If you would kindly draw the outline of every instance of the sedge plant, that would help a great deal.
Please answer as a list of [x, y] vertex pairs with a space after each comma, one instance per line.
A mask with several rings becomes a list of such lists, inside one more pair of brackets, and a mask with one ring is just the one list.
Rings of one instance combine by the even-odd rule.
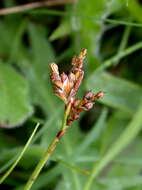
[[83, 62], [85, 58], [87, 53], [87, 49], [83, 49], [79, 54], [78, 56], [73, 57], [71, 62], [72, 68], [68, 75], [64, 73], [60, 74], [58, 68], [57, 64], [53, 63], [50, 64], [50, 69], [51, 73], [50, 77], [51, 81], [53, 84], [53, 89], [55, 94], [64, 102], [65, 106], [64, 116], [63, 119], [61, 128], [49, 146], [47, 150], [39, 162], [28, 181], [24, 189], [25, 190], [29, 190], [38, 176], [41, 170], [42, 169], [54, 150], [57, 144], [61, 139], [71, 125], [73, 121], [77, 120], [80, 116], [79, 117], [80, 112], [89, 110], [93, 107], [94, 103], [96, 100], [101, 98], [105, 95], [103, 91], [98, 92], [94, 95], [91, 90], [85, 94], [81, 100], [77, 99], [76, 100], [76, 95], [81, 84], [84, 75], [83, 66]]

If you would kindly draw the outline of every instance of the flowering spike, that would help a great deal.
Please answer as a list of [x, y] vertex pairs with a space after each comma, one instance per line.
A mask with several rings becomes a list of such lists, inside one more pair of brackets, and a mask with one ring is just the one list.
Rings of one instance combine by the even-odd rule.
[[50, 77], [53, 84], [53, 88], [56, 95], [60, 97], [65, 103], [66, 105], [66, 110], [70, 104], [71, 105], [69, 113], [67, 119], [67, 124], [69, 127], [73, 121], [78, 119], [79, 117], [79, 113], [83, 111], [87, 111], [91, 109], [93, 106], [96, 100], [101, 98], [104, 96], [104, 92], [103, 91], [97, 92], [99, 93], [93, 94], [92, 91], [90, 91], [85, 94], [81, 100], [75, 99], [75, 97], [81, 84], [84, 75], [83, 66], [83, 62], [85, 58], [87, 53], [87, 49], [83, 49], [79, 54], [78, 57], [73, 57], [71, 62], [72, 66], [72, 70], [67, 76], [65, 73], [59, 74], [58, 67], [55, 63], [51, 63], [50, 65], [51, 75]]

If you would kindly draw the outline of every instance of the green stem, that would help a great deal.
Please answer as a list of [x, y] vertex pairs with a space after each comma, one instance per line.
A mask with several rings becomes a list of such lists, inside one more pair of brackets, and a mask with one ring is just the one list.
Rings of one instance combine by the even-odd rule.
[[105, 63], [96, 70], [96, 71], [100, 71], [105, 69], [111, 66], [112, 66], [121, 59], [125, 57], [130, 54], [131, 54], [136, 51], [142, 48], [142, 42], [139, 42], [135, 44], [124, 50], [120, 52], [116, 55], [109, 59], [103, 62]]
[[120, 45], [118, 49], [118, 53], [121, 53], [119, 52], [124, 51], [127, 45], [128, 41], [131, 31], [132, 27], [130, 26], [126, 26], [121, 40]]
[[45, 164], [48, 160], [55, 148], [57, 143], [58, 143], [61, 138], [66, 132], [68, 128], [68, 126], [66, 126], [67, 120], [67, 118], [69, 114], [71, 106], [71, 102], [70, 104], [68, 104], [65, 110], [64, 115], [64, 116], [61, 129], [54, 139], [53, 140], [49, 146], [47, 150], [41, 159], [33, 172], [26, 185], [24, 189], [25, 190], [30, 190], [31, 188], [31, 187], [38, 176], [40, 172], [44, 166]]
[[37, 130], [39, 126], [39, 124], [38, 122], [32, 134], [24, 147], [22, 151], [16, 160], [10, 168], [0, 179], [0, 184], [3, 183], [3, 182], [9, 175], [17, 165], [21, 159], [28, 147], [31, 141]]

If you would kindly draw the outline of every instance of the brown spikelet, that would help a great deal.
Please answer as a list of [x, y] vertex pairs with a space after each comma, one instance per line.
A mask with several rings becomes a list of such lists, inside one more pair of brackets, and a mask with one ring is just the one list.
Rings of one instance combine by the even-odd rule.
[[77, 120], [74, 118], [78, 118], [75, 116], [78, 115], [79, 117], [79, 113], [85, 111], [89, 111], [91, 108], [92, 110], [92, 108], [94, 104], [96, 99], [102, 98], [104, 94], [104, 92], [102, 92], [102, 91], [95, 94], [94, 94], [90, 91], [86, 93], [82, 99], [83, 100], [78, 100], [78, 99], [73, 102], [70, 113], [69, 113], [67, 125], [71, 125], [71, 123], [75, 120]]
[[93, 98], [93, 94], [92, 91], [90, 91], [86, 93], [83, 99], [90, 100]]
[[101, 91], [95, 94], [93, 99], [95, 100], [98, 99], [102, 98], [104, 96], [105, 92]]
[[58, 67], [54, 62], [50, 64], [50, 69], [51, 73], [57, 73], [55, 74], [59, 75]]
[[64, 102], [68, 102], [67, 101], [65, 94], [63, 90], [56, 86], [53, 86], [53, 89], [56, 95], [61, 98]]
[[80, 85], [81, 85], [81, 84], [84, 74], [83, 70], [82, 72], [78, 72], [78, 77], [74, 86], [74, 88], [76, 92], [76, 94], [78, 90]]
[[88, 111], [88, 110], [92, 109], [94, 102], [87, 102], [87, 103], [83, 105], [84, 111]]
[[58, 67], [55, 63], [51, 63], [50, 65], [50, 69], [51, 73], [50, 77], [53, 84], [53, 88], [56, 95], [60, 97], [65, 103], [66, 105], [66, 110], [69, 104], [70, 105], [71, 105], [69, 114], [67, 120], [67, 124], [68, 126], [72, 124], [73, 121], [78, 119], [79, 117], [80, 112], [85, 111], [91, 110], [96, 100], [101, 98], [104, 96], [104, 92], [102, 91], [101, 91], [95, 94], [92, 93], [92, 91], [88, 91], [83, 97], [81, 100], [75, 99], [77, 93], [83, 79], [84, 74], [83, 67], [83, 62], [87, 53], [87, 49], [83, 49], [79, 54], [77, 58], [76, 56], [73, 57], [71, 62], [72, 66], [72, 70], [68, 75], [63, 72], [62, 74], [59, 74]]

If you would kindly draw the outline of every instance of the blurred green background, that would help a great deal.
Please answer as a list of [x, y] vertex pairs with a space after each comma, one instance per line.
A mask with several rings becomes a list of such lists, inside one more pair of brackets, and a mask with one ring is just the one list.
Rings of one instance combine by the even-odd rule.
[[[49, 77], [49, 62], [55, 62], [59, 65], [60, 71], [68, 72], [71, 67], [70, 63], [73, 55], [78, 55], [81, 49], [87, 48], [88, 52], [84, 64], [85, 76], [77, 97], [82, 97], [87, 90], [92, 90], [94, 92], [101, 90], [106, 92], [104, 98], [95, 104], [94, 108], [90, 111], [81, 114], [81, 118], [73, 124], [56, 148], [50, 159], [45, 166], [32, 188], [32, 190], [142, 190], [142, 135], [141, 131], [142, 123], [142, 25], [142, 0], [79, 0], [71, 3], [67, 0], [60, 4], [57, 1], [51, 0], [56, 2], [54, 6], [40, 7], [35, 9], [23, 10], [21, 9], [14, 13], [8, 14], [7, 10], [0, 11], [0, 176], [2, 176], [11, 165], [20, 153], [31, 134], [37, 122], [41, 123], [37, 133], [34, 137], [32, 143], [14, 170], [6, 180], [0, 185], [0, 189], [5, 190], [22, 190], [33, 170], [50, 143], [56, 135], [60, 128], [64, 110], [64, 104], [54, 95]], [[35, 2], [31, 0], [0, 0], [0, 9], [18, 6]], [[84, 174], [83, 170], [91, 172], [88, 174]]]

